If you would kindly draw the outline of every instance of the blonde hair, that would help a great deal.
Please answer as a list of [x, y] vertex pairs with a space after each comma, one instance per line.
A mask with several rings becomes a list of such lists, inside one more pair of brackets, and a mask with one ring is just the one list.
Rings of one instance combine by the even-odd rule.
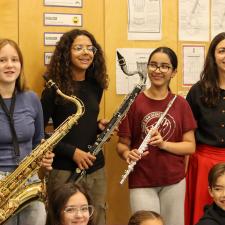
[[28, 89], [25, 78], [24, 71], [23, 66], [24, 68], [24, 63], [22, 53], [19, 47], [16, 42], [10, 39], [0, 39], [0, 50], [5, 46], [8, 44], [13, 47], [16, 51], [19, 57], [19, 59], [21, 66], [21, 70], [19, 75], [16, 81], [16, 87], [17, 91], [23, 92], [24, 91]]

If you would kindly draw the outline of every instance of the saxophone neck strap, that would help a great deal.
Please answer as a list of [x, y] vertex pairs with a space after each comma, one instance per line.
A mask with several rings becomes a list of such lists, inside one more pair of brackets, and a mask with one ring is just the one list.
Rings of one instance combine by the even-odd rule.
[[1, 95], [0, 96], [0, 104], [8, 119], [12, 136], [12, 140], [15, 154], [17, 156], [21, 155], [20, 154], [19, 145], [17, 136], [14, 124], [14, 120], [13, 117], [15, 105], [16, 99], [16, 89], [15, 89], [12, 96], [11, 103], [9, 109], [8, 108], [5, 103]]

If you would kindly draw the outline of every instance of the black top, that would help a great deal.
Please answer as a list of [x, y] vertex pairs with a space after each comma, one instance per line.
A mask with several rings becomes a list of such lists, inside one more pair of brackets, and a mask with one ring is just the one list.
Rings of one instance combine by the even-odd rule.
[[214, 202], [212, 205], [208, 206], [205, 207], [205, 212], [203, 216], [196, 225], [225, 225], [225, 211], [217, 206]]
[[206, 107], [202, 102], [200, 98], [202, 94], [201, 88], [199, 82], [192, 86], [187, 96], [187, 101], [188, 101], [190, 105], [196, 120], [197, 120], [197, 125], [198, 127], [195, 134], [196, 136], [196, 142], [198, 143], [205, 144], [217, 147], [225, 147], [225, 90], [221, 90], [221, 96], [219, 104], [215, 107]]
[[[78, 81], [74, 81], [77, 86], [78, 92], [76, 95], [83, 103], [85, 108], [85, 112], [83, 116], [78, 120], [78, 124], [75, 124], [69, 132], [61, 141], [54, 150], [55, 155], [53, 163], [53, 168], [57, 169], [74, 171], [78, 166], [72, 159], [76, 147], [88, 152], [88, 145], [92, 145], [95, 141], [97, 137], [98, 127], [97, 120], [99, 112], [99, 104], [102, 98], [103, 90], [94, 80], [88, 79], [90, 80]], [[56, 91], [52, 88], [45, 88], [42, 94], [41, 101], [43, 109], [44, 115], [44, 123], [46, 127], [51, 116], [53, 122], [54, 130], [64, 121], [71, 115], [76, 112], [76, 107], [72, 102], [61, 103], [58, 101], [56, 101]], [[104, 167], [104, 158], [102, 150], [97, 156], [93, 166], [86, 172], [90, 173], [93, 172], [100, 168]]]

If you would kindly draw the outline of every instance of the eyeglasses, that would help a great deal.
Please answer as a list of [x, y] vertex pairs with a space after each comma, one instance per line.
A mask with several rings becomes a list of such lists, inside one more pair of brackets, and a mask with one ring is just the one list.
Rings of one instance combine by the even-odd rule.
[[168, 72], [170, 68], [173, 68], [167, 64], [160, 64], [158, 65], [154, 63], [150, 63], [149, 65], [148, 63], [148, 69], [152, 71], [153, 72], [157, 70], [158, 68], [159, 70], [159, 71], [163, 73], [167, 73]]
[[80, 212], [82, 215], [86, 214], [87, 216], [87, 213], [90, 218], [93, 214], [94, 210], [94, 206], [92, 205], [86, 205], [84, 206], [79, 207], [75, 206], [69, 206], [64, 209], [64, 212], [71, 215], [76, 215]]
[[80, 45], [76, 45], [72, 47], [73, 51], [74, 49], [75, 51], [80, 53], [81, 52], [85, 50], [86, 51], [89, 53], [96, 54], [97, 50], [97, 48], [96, 47], [91, 45], [87, 46]]
[[225, 188], [224, 187], [216, 186], [211, 188], [213, 189], [212, 190], [219, 195], [225, 194]]

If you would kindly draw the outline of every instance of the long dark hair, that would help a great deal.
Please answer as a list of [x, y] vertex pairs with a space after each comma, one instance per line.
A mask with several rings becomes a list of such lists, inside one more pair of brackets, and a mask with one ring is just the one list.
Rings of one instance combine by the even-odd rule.
[[[150, 63], [151, 59], [154, 54], [159, 52], [164, 53], [168, 56], [172, 65], [172, 69], [173, 71], [177, 69], [178, 63], [177, 55], [176, 54], [172, 49], [168, 47], [163, 46], [161, 47], [156, 48], [152, 53], [151, 51], [151, 53], [148, 60], [148, 64]], [[170, 88], [168, 85], [168, 89], [170, 90]]]
[[79, 36], [84, 35], [88, 37], [91, 41], [93, 45], [98, 49], [94, 57], [92, 65], [87, 69], [86, 74], [86, 78], [91, 78], [95, 80], [103, 89], [106, 89], [108, 85], [108, 76], [106, 70], [106, 65], [102, 48], [97, 42], [92, 34], [85, 30], [75, 29], [70, 31], [65, 33], [64, 33], [56, 47], [47, 70], [47, 76], [56, 82], [62, 92], [68, 95], [73, 94], [74, 89], [72, 86], [72, 71], [71, 67], [72, 63], [71, 58], [71, 47], [75, 39]]
[[[48, 206], [48, 217], [46, 225], [60, 225], [62, 211], [63, 211], [66, 204], [70, 197], [79, 192], [80, 192], [86, 197], [88, 204], [88, 205], [92, 205], [92, 201], [90, 196], [85, 188], [71, 182], [69, 183], [63, 184], [63, 185], [53, 191], [49, 197]], [[95, 211], [94, 213], [90, 218], [88, 224], [89, 225], [94, 225], [95, 215]]]
[[158, 220], [162, 222], [163, 225], [163, 220], [161, 216], [157, 213], [153, 211], [149, 211], [142, 210], [135, 212], [130, 218], [128, 224], [129, 225], [139, 225], [146, 220]]
[[200, 83], [202, 90], [203, 95], [201, 97], [202, 102], [207, 106], [209, 107], [213, 107], [217, 105], [219, 101], [220, 97], [219, 77], [217, 65], [215, 59], [215, 50], [217, 46], [221, 41], [225, 39], [225, 32], [222, 32], [215, 36], [210, 45], [208, 51], [204, 65], [204, 66], [203, 70], [200, 75]]

